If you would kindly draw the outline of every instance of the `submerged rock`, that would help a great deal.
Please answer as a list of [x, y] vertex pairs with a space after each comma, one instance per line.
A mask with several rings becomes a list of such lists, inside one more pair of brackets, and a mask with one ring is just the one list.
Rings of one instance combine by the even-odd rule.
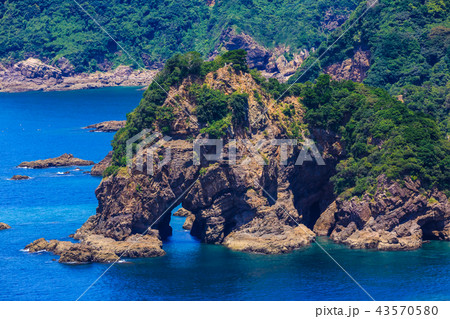
[[95, 124], [90, 125], [83, 128], [84, 129], [90, 129], [90, 132], [115, 132], [122, 128], [126, 126], [126, 121], [124, 120], [122, 121], [107, 121]]
[[15, 176], [11, 177], [11, 180], [26, 180], [31, 179], [31, 177], [24, 175], [14, 175]]
[[72, 166], [88, 166], [96, 164], [91, 161], [79, 159], [80, 158], [76, 158], [71, 154], [63, 154], [61, 156], [44, 160], [31, 161], [27, 162], [23, 162], [17, 166], [19, 167], [37, 169], [53, 167]]
[[4, 223], [0, 223], [0, 230], [4, 230], [12, 228], [10, 226]]

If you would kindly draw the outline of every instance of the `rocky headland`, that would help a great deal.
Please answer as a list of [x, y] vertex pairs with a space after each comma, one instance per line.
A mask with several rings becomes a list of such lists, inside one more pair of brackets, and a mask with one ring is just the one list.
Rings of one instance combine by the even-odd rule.
[[54, 65], [47, 64], [36, 58], [29, 58], [26, 60], [20, 61], [12, 65], [0, 65], [0, 92], [48, 91], [54, 91], [75, 90], [97, 88], [115, 86], [148, 86], [157, 72], [157, 70], [134, 70], [127, 66], [120, 66], [112, 70], [98, 71], [94, 73], [75, 73], [75, 68], [67, 59], [63, 58], [59, 59]]
[[122, 121], [107, 121], [90, 125], [83, 128], [84, 129], [89, 129], [91, 133], [92, 132], [115, 132], [124, 127], [125, 127], [126, 121], [124, 120]]
[[12, 228], [10, 226], [4, 223], [0, 223], [0, 230], [4, 230]]
[[71, 154], [64, 154], [58, 157], [42, 160], [31, 161], [27, 162], [23, 162], [18, 165], [18, 167], [22, 168], [39, 169], [53, 167], [79, 166], [88, 166], [96, 164], [92, 161], [79, 159], [80, 158], [76, 158]]
[[[162, 105], [173, 111], [173, 120], [168, 123], [172, 138], [164, 142], [164, 147], [158, 148], [153, 162], [149, 162], [149, 148], [140, 149], [128, 167], [115, 167], [114, 173], [103, 178], [95, 193], [99, 204], [97, 210], [73, 236], [80, 243], [70, 244], [51, 241], [40, 240], [27, 247], [30, 251], [47, 250], [61, 256], [61, 262], [110, 261], [120, 256], [132, 241], [147, 248], [128, 254], [128, 249], [123, 257], [150, 257], [164, 254], [161, 240], [171, 235], [170, 212], [175, 206], [183, 205], [176, 216], [187, 216], [184, 228], [205, 243], [223, 245], [233, 250], [253, 253], [270, 254], [286, 253], [310, 245], [318, 234], [328, 236], [333, 240], [353, 248], [365, 248], [383, 250], [403, 250], [419, 248], [427, 239], [450, 240], [450, 202], [444, 193], [434, 189], [422, 189], [420, 182], [407, 178], [402, 182], [390, 180], [383, 175], [378, 177], [375, 193], [366, 192], [360, 197], [341, 198], [336, 196], [331, 179], [336, 173], [336, 167], [347, 155], [342, 137], [331, 130], [304, 126], [305, 109], [301, 99], [286, 95], [275, 103], [274, 98], [261, 87], [249, 73], [238, 71], [226, 65], [201, 78], [188, 76], [170, 89], [169, 96], [177, 98], [177, 103], [167, 97]], [[208, 137], [207, 126], [199, 121], [191, 88], [203, 87], [223, 92], [227, 97], [237, 92], [247, 97], [246, 126], [232, 125], [223, 133], [223, 153], [220, 159], [212, 163], [203, 155], [198, 156], [199, 165], [193, 165], [193, 141]], [[313, 158], [297, 166], [298, 158], [312, 139], [315, 143], [324, 163]], [[298, 145], [286, 145], [285, 152], [273, 141], [292, 137], [294, 133]], [[160, 166], [168, 149], [173, 160]], [[293, 131], [291, 125], [294, 121], [300, 124], [298, 131]], [[114, 257], [101, 259], [96, 253]], [[236, 155], [236, 164], [227, 161]], [[154, 171], [150, 176], [146, 173], [151, 167]], [[206, 152], [211, 149], [203, 145], [202, 150]], [[236, 148], [237, 154], [229, 153]]]

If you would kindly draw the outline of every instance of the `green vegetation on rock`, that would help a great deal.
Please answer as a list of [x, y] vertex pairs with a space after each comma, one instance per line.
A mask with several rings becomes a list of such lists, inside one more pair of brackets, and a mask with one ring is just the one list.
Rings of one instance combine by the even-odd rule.
[[[450, 93], [449, 89], [450, 67], [450, 0], [380, 0], [360, 19], [368, 4], [364, 0], [346, 22], [331, 35], [328, 40], [323, 42], [315, 53], [309, 58], [298, 72], [290, 78], [291, 83], [295, 80], [320, 56], [325, 53], [322, 57], [300, 81], [304, 82], [315, 79], [323, 69], [335, 63], [339, 63], [353, 56], [357, 50], [370, 51], [370, 68], [364, 81], [365, 84], [386, 89], [393, 96], [402, 95], [406, 105], [413, 110], [419, 110], [432, 115], [440, 122], [440, 127], [444, 132], [449, 132]], [[325, 50], [339, 38], [326, 54]], [[344, 34], [342, 33], [353, 24], [352, 28]]]
[[[227, 0], [215, 1], [215, 6], [209, 7], [206, 0], [114, 0], [110, 1], [96, 0], [94, 1], [79, 1], [80, 5], [126, 49], [139, 64], [149, 66], [158, 61], [163, 61], [177, 53], [183, 53], [195, 50], [199, 52], [205, 57], [214, 51], [224, 30], [232, 28], [238, 32], [245, 32], [254, 38], [263, 45], [269, 48], [279, 45], [290, 45], [293, 49], [317, 47], [330, 31], [322, 26], [326, 24], [327, 10], [337, 16], [349, 14], [358, 4], [360, 0], [336, 0], [331, 3], [327, 0], [308, 1], [302, 0], [285, 1], [281, 0]], [[86, 71], [90, 72], [122, 64], [137, 66], [98, 26], [89, 16], [80, 9], [74, 1], [44, 0], [39, 1], [19, 0], [7, 0], [0, 3], [0, 59], [17, 61], [32, 55], [48, 61], [55, 61], [64, 56], [76, 67], [76, 72]]]
[[332, 179], [338, 194], [352, 188], [352, 194], [361, 194], [375, 185], [376, 177], [383, 174], [394, 180], [400, 180], [406, 176], [421, 180], [422, 184], [426, 187], [436, 186], [442, 190], [450, 190], [450, 144], [439, 129], [435, 120], [429, 115], [411, 110], [404, 104], [389, 95], [387, 91], [348, 81], [331, 81], [329, 75], [321, 75], [315, 84], [307, 83], [302, 90], [303, 103], [307, 109], [305, 117], [305, 121], [312, 127], [328, 129], [340, 133], [348, 156], [337, 165], [337, 173]]

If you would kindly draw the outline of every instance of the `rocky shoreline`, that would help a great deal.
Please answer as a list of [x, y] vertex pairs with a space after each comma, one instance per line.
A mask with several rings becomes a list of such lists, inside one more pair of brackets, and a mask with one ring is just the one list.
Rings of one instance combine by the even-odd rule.
[[102, 72], [89, 73], [74, 73], [74, 67], [67, 59], [63, 58], [59, 59], [55, 65], [49, 65], [36, 58], [28, 58], [27, 60], [18, 62], [10, 66], [0, 65], [0, 92], [50, 91], [56, 91], [75, 90], [119, 86], [148, 86], [157, 72], [157, 70], [134, 70], [127, 66], [119, 66], [115, 69]]
[[391, 250], [412, 250], [420, 248], [424, 240], [432, 239], [450, 241], [450, 201], [443, 193], [435, 189], [427, 191], [423, 190], [419, 181], [413, 181], [409, 178], [403, 181], [403, 185], [397, 182], [390, 181], [382, 174], [378, 179], [377, 192], [373, 195], [365, 194], [360, 198], [354, 197], [347, 200], [338, 199], [323, 213], [314, 227], [314, 231], [320, 235], [329, 235], [333, 241], [347, 245], [351, 248], [362, 249]]

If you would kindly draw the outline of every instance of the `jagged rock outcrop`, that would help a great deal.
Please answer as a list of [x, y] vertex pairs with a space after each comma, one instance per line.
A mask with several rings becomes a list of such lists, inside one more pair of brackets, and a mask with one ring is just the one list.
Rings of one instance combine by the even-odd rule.
[[[250, 68], [255, 68], [261, 71], [265, 77], [272, 77], [276, 78], [282, 82], [285, 82], [290, 76], [296, 72], [303, 62], [309, 56], [309, 52], [306, 49], [299, 52], [291, 52], [291, 48], [287, 46], [281, 46], [271, 50], [266, 49], [265, 47], [261, 45], [249, 35], [244, 33], [237, 33], [234, 29], [230, 28], [224, 31], [219, 39], [219, 43], [214, 52], [212, 57], [216, 56], [219, 52], [219, 47], [222, 47], [229, 51], [239, 49], [243, 49], [247, 51], [247, 60]], [[286, 54], [293, 57], [288, 61], [285, 56]]]
[[11, 177], [11, 180], [26, 180], [31, 179], [31, 177], [24, 175], [15, 175]]
[[90, 173], [94, 176], [102, 176], [104, 171], [111, 165], [113, 153], [114, 152], [110, 151], [103, 160], [93, 166]]
[[10, 226], [4, 223], [0, 223], [0, 230], [4, 230], [12, 228]]
[[350, 199], [339, 199], [328, 208], [319, 219], [314, 229], [319, 234], [330, 234], [331, 239], [339, 243], [345, 244], [352, 248], [362, 248], [384, 250], [408, 250], [420, 248], [423, 242], [429, 239], [450, 240], [450, 203], [448, 199], [443, 193], [436, 190], [426, 191], [422, 189], [419, 181], [413, 181], [408, 177], [402, 185], [397, 182], [391, 182], [383, 175], [378, 178], [377, 192], [372, 196], [366, 193], [362, 198], [354, 197]]
[[182, 206], [181, 208], [177, 210], [177, 211], [173, 213], [174, 216], [181, 217], [188, 217], [188, 216], [193, 214], [184, 208]]
[[75, 166], [88, 166], [96, 164], [91, 161], [87, 160], [83, 160], [75, 157], [71, 154], [66, 153], [58, 157], [44, 160], [39, 160], [19, 163], [18, 167], [25, 168], [39, 169], [44, 168], [54, 167]]
[[84, 129], [90, 129], [90, 132], [115, 132], [122, 128], [126, 126], [126, 121], [124, 120], [122, 121], [107, 121], [90, 125], [83, 128]]
[[325, 69], [325, 73], [330, 75], [334, 80], [351, 80], [357, 82], [362, 82], [366, 78], [366, 74], [370, 67], [370, 52], [359, 49], [359, 50], [355, 52], [354, 56], [340, 63], [336, 63], [329, 66]]
[[0, 65], [0, 92], [12, 92], [35, 91], [39, 90], [48, 91], [74, 90], [115, 86], [148, 86], [157, 72], [157, 70], [133, 70], [127, 66], [119, 66], [113, 70], [108, 69], [103, 72], [87, 73], [75, 73], [75, 68], [66, 58], [62, 57], [57, 61], [55, 65], [49, 65], [36, 58], [28, 58], [27, 60], [19, 62], [10, 67]]

